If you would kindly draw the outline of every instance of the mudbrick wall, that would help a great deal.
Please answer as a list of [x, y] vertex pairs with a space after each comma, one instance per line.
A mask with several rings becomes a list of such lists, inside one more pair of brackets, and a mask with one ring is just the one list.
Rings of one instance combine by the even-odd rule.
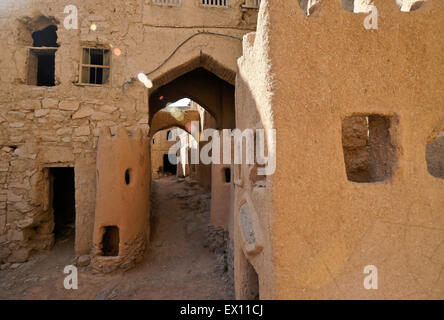
[[[428, 165], [427, 160], [437, 159], [429, 154], [438, 148], [439, 142], [430, 145], [444, 129], [443, 87], [444, 3], [438, 0], [425, 1], [417, 11], [401, 12], [395, 1], [375, 0], [379, 18], [377, 30], [366, 30], [363, 23], [367, 14], [354, 14], [343, 9], [340, 0], [320, 1], [307, 18], [296, 1], [263, 0], [259, 15], [257, 31], [244, 37], [244, 54], [240, 60], [236, 92], [236, 120], [239, 127], [254, 127], [260, 119], [264, 128], [276, 128], [276, 173], [266, 178], [264, 198], [248, 179], [250, 167], [244, 165], [240, 168], [241, 178], [236, 186], [235, 221], [235, 280], [237, 297], [248, 297], [255, 285], [251, 264], [257, 274], [260, 298], [349, 298], [353, 299], [414, 298], [442, 299], [444, 295], [444, 179], [438, 172], [439, 164]], [[378, 271], [378, 288], [369, 290], [364, 287], [364, 267], [374, 265]], [[352, 117], [364, 117], [364, 122], [357, 122], [354, 130]], [[261, 235], [267, 240], [261, 249]], [[257, 115], [248, 114], [250, 110], [257, 110]], [[353, 173], [361, 173], [357, 182]]]
[[[164, 155], [167, 154], [171, 147], [176, 144], [176, 139], [182, 141], [178, 137], [182, 135], [188, 135], [186, 130], [190, 130], [191, 126], [191, 121], [200, 121], [200, 116], [197, 110], [181, 110], [177, 109], [163, 109], [156, 113], [154, 117], [151, 120], [150, 130], [151, 142], [151, 169], [153, 178], [157, 178], [165, 173], [163, 159]], [[179, 169], [178, 175], [183, 177], [183, 171], [189, 172], [187, 171], [189, 164], [185, 164], [186, 160], [185, 156], [185, 148], [181, 148], [179, 152], [183, 162], [178, 168]], [[171, 137], [173, 141], [168, 141], [168, 132], [175, 133], [176, 138]], [[189, 139], [187, 136], [186, 141]]]
[[134, 132], [129, 132], [125, 127], [120, 127], [116, 135], [112, 137], [108, 128], [103, 129], [99, 140], [97, 162], [97, 185], [93, 245], [93, 258], [92, 263], [95, 270], [105, 272], [110, 272], [118, 268], [126, 270], [132, 267], [142, 258], [150, 237], [150, 206], [148, 201], [150, 194], [150, 171], [149, 138], [146, 133], [139, 129]]
[[[89, 254], [92, 246], [96, 192], [96, 156], [99, 133], [102, 127], [110, 127], [113, 136], [119, 127], [148, 129], [149, 120], [148, 90], [134, 79], [138, 73], [156, 70], [149, 75], [154, 84], [152, 90], [195, 68], [202, 67], [232, 82], [237, 69], [236, 60], [241, 54], [241, 43], [237, 38], [255, 28], [257, 10], [241, 8], [243, 1], [232, 1], [229, 8], [202, 8], [196, 0], [185, 0], [177, 7], [155, 5], [148, 1], [127, 0], [123, 1], [46, 1], [9, 0], [0, 2], [0, 46], [2, 50], [0, 58], [0, 209], [0, 261], [9, 263], [26, 261], [33, 250], [48, 249], [54, 244], [49, 167], [73, 167], [75, 172], [76, 226], [75, 248], [77, 255]], [[32, 33], [51, 25], [57, 25], [58, 47], [55, 53], [55, 86], [49, 87], [31, 85], [33, 62], [31, 58]], [[84, 47], [111, 50], [109, 82], [102, 85], [79, 84], [81, 55]], [[68, 5], [75, 5], [78, 10], [78, 29], [66, 29], [63, 22], [68, 15], [63, 9]], [[192, 37], [180, 47], [174, 56], [165, 60], [182, 41], [203, 30], [231, 35], [235, 38], [204, 34]]]

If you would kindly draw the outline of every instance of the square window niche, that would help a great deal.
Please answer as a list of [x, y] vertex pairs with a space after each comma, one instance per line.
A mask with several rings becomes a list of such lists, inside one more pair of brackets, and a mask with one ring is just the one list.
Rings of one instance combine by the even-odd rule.
[[398, 122], [398, 118], [394, 115], [390, 116], [378, 114], [360, 114], [345, 118], [342, 122], [342, 141], [346, 173], [349, 181], [360, 183], [369, 183], [385, 181], [391, 179], [397, 162], [397, 149], [393, 137]]
[[428, 172], [434, 177], [444, 179], [444, 131], [442, 131], [436, 139], [426, 145], [426, 159]]

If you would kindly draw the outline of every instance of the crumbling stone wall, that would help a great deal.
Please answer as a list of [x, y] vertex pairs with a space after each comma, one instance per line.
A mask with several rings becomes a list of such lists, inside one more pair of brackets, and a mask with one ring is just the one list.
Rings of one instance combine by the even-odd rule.
[[[190, 15], [190, 9], [198, 5], [194, 0], [183, 0], [184, 8], [153, 7], [150, 1], [115, 1], [111, 3], [75, 1], [68, 3], [78, 8], [79, 28], [70, 30], [64, 28], [63, 23], [67, 15], [63, 11], [67, 3], [63, 1], [45, 0], [31, 2], [20, 0], [9, 0], [0, 2], [0, 45], [3, 49], [0, 61], [0, 156], [0, 233], [1, 263], [25, 261], [32, 249], [50, 248], [53, 242], [51, 221], [52, 213], [48, 199], [46, 168], [61, 166], [74, 167], [76, 184], [76, 234], [75, 247], [77, 255], [87, 254], [91, 251], [95, 203], [95, 163], [99, 133], [102, 127], [109, 127], [114, 135], [119, 127], [148, 129], [149, 109], [147, 88], [133, 79], [140, 72], [156, 71], [150, 76], [154, 83], [153, 89], [194, 68], [205, 67], [226, 78], [235, 74], [236, 60], [241, 54], [240, 42], [232, 38], [206, 34], [191, 37], [169, 60], [164, 61], [183, 40], [203, 29], [238, 37], [255, 28], [254, 12], [247, 20], [240, 7], [242, 1], [233, 1], [230, 9], [199, 8]], [[59, 46], [55, 54], [55, 87], [28, 86], [28, 47], [32, 45], [31, 33], [56, 23]], [[109, 83], [99, 86], [79, 85], [79, 66], [82, 48], [97, 45], [107, 48], [120, 48], [121, 54], [111, 56], [111, 74]], [[90, 28], [93, 23], [97, 29]]]

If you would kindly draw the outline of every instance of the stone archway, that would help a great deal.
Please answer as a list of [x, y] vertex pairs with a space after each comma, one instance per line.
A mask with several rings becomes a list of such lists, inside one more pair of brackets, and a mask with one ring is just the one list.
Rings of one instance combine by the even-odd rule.
[[198, 110], [184, 110], [182, 114], [183, 118], [174, 117], [170, 112], [159, 110], [153, 117], [151, 121], [149, 136], [152, 137], [159, 131], [167, 129], [173, 127], [178, 127], [182, 129], [186, 130], [186, 126], [189, 122], [194, 121], [200, 121], [200, 116]]
[[216, 120], [217, 124], [217, 129], [230, 128], [235, 128], [234, 97], [234, 85], [220, 78], [213, 73], [202, 67], [199, 67], [180, 76], [161, 86], [157, 86], [150, 94], [149, 99], [149, 115], [150, 123], [157, 111], [165, 107], [166, 103], [176, 101], [186, 96], [196, 102], [209, 112]]
[[[150, 91], [148, 99], [149, 103], [149, 122], [151, 136], [160, 130], [168, 128], [174, 125], [183, 129], [191, 120], [200, 120], [200, 131], [209, 128], [218, 130], [235, 128], [235, 86], [236, 73], [218, 63], [208, 56], [203, 55], [173, 69], [159, 77], [152, 79], [153, 87]], [[206, 190], [211, 193], [210, 225], [209, 238], [220, 242], [220, 250], [225, 253], [226, 241], [230, 241], [228, 234], [232, 227], [231, 210], [234, 197], [234, 187], [231, 182], [231, 178], [227, 183], [225, 171], [231, 172], [230, 166], [219, 164], [190, 166], [190, 177]], [[162, 110], [168, 103], [175, 102], [183, 98], [188, 98], [200, 106], [200, 118], [193, 119], [192, 112], [185, 112], [185, 119], [181, 121], [175, 120], [169, 113]], [[199, 150], [208, 142], [199, 141]], [[204, 120], [208, 118], [213, 118], [207, 124]], [[161, 208], [156, 211], [158, 216]], [[215, 209], [221, 206], [220, 210]]]

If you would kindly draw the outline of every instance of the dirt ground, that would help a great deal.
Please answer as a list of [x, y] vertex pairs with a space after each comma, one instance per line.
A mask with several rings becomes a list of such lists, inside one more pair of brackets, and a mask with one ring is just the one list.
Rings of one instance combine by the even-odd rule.
[[73, 236], [57, 241], [52, 251], [35, 253], [27, 263], [13, 265], [9, 270], [0, 271], [0, 299], [233, 299], [234, 295], [232, 286], [224, 269], [223, 259], [209, 250], [206, 235], [209, 218], [209, 194], [203, 192], [200, 187], [174, 177], [166, 177], [153, 181], [152, 224], [152, 240], [143, 260], [137, 267], [129, 271], [110, 274], [93, 274], [90, 267], [79, 267], [78, 290], [66, 290], [63, 285], [65, 274], [63, 273], [64, 267], [73, 263], [75, 257]]

